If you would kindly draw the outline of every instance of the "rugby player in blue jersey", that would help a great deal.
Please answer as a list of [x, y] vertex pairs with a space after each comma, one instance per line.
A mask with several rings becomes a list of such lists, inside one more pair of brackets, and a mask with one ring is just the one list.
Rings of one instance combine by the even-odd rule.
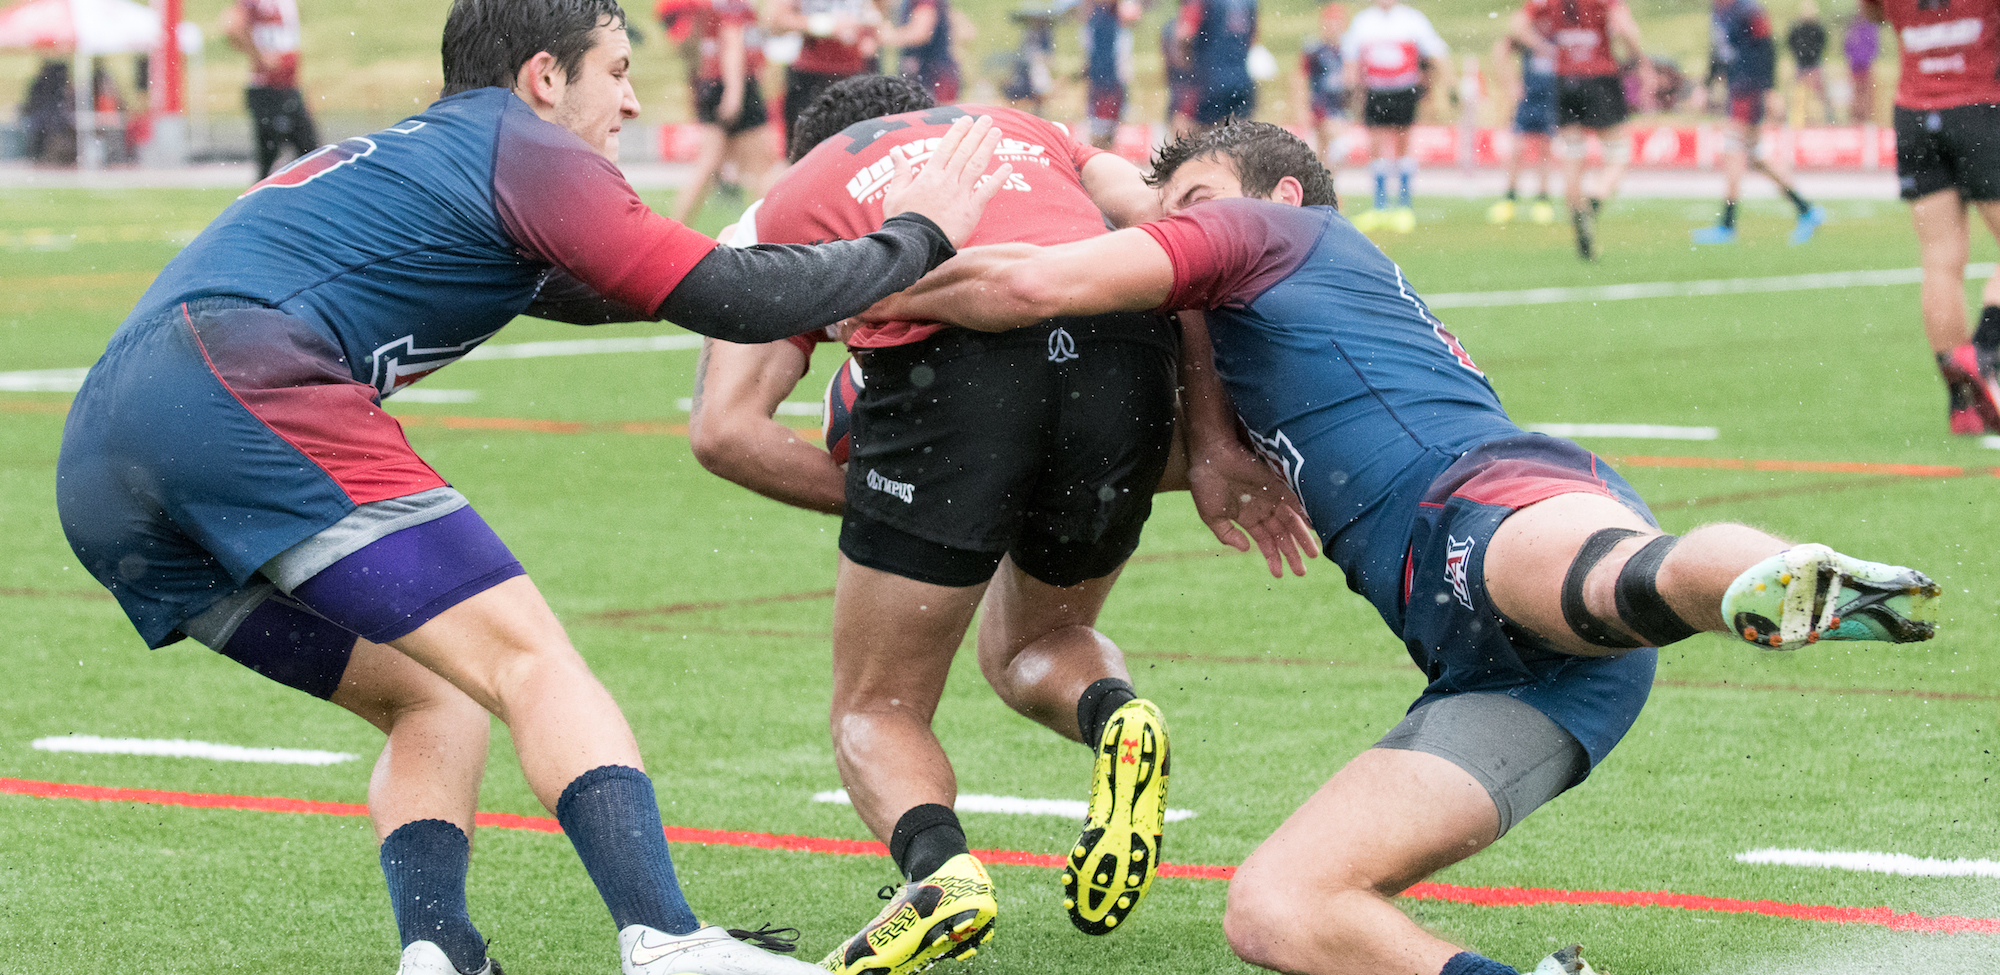
[[266, 676], [354, 711], [388, 734], [369, 794], [407, 975], [494, 971], [466, 908], [464, 885], [490, 711], [508, 724], [528, 783], [568, 835], [613, 916], [626, 975], [813, 972], [698, 922], [678, 887], [639, 748], [614, 699], [590, 672], [522, 567], [456, 489], [414, 453], [381, 399], [469, 352], [521, 313], [581, 323], [663, 318], [721, 338], [759, 342], [803, 331], [905, 286], [952, 253], [1010, 170], [975, 188], [998, 137], [986, 121], [955, 124], [920, 174], [900, 166], [880, 232], [819, 247], [728, 248], [649, 211], [615, 167], [619, 128], [640, 109], [629, 82], [625, 16], [614, 0], [456, 0], [443, 31], [443, 96], [424, 112], [383, 131], [321, 149], [248, 190], [161, 272], [90, 372], [70, 411], [57, 471], [60, 520], [79, 559], [116, 597], [149, 647], [191, 637]]
[[[1414, 292], [1398, 268], [1333, 209], [1332, 184], [1309, 146], [1269, 124], [1239, 123], [1165, 147], [1154, 161], [1166, 219], [1057, 247], [973, 247], [864, 317], [938, 319], [990, 330], [1016, 327], [1048, 317], [1120, 309], [1182, 309], [1189, 477], [1204, 518], [1229, 519], [1310, 552], [1312, 540], [1291, 535], [1271, 494], [1215, 487], [1208, 459], [1238, 453], [1236, 422], [1302, 500], [1323, 549], [1400, 638], [1430, 683], [1399, 725], [1335, 775], [1244, 862], [1232, 881], [1224, 927], [1235, 953], [1256, 965], [1294, 973], [1502, 975], [1516, 970], [1434, 937], [1389, 902], [1397, 892], [1491, 844], [1534, 809], [1581, 781], [1629, 729], [1647, 697], [1659, 647], [1707, 630], [1786, 650], [1823, 639], [1927, 640], [1938, 587], [1915, 570], [1852, 559], [1819, 544], [1793, 545], [1745, 525], [1717, 524], [1665, 535], [1630, 486], [1599, 458], [1568, 441], [1524, 432], [1508, 418], [1487, 378]], [[1582, 970], [1573, 952], [1549, 961], [1558, 971]]]

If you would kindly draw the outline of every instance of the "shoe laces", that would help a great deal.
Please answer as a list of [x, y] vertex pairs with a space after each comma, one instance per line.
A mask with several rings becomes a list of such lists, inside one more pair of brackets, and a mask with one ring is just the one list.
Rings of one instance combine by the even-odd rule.
[[774, 927], [767, 924], [754, 931], [731, 928], [726, 930], [730, 937], [770, 952], [788, 954], [796, 951], [801, 932], [795, 927]]

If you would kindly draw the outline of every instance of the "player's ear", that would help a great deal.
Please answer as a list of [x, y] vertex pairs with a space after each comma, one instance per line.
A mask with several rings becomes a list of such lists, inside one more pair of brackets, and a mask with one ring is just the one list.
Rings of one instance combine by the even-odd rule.
[[555, 106], [566, 86], [567, 78], [555, 56], [546, 51], [538, 52], [519, 67], [515, 81], [514, 91], [532, 107], [538, 110]]
[[1292, 206], [1301, 206], [1303, 202], [1304, 191], [1301, 183], [1294, 176], [1283, 176], [1268, 196], [1270, 200]]

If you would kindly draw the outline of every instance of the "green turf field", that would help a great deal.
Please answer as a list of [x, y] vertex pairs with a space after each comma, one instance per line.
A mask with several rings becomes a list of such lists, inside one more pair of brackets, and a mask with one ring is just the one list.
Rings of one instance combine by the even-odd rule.
[[[1995, 791], [2000, 622], [2000, 451], [1945, 434], [1942, 391], [1916, 326], [1914, 285], [1442, 311], [1520, 421], [1715, 426], [1714, 441], [1586, 439], [1625, 468], [1670, 531], [1727, 518], [1929, 571], [1947, 588], [1940, 639], [1908, 648], [1856, 643], [1774, 654], [1704, 635], [1663, 652], [1659, 686], [1637, 727], [1592, 779], [1438, 881], [1468, 887], [1640, 892], [1978, 919], [2000, 918], [2000, 883], [1992, 877], [1935, 878], [1737, 863], [1736, 854], [1767, 847], [2000, 860]], [[759, 499], [700, 470], [680, 433], [692, 351], [463, 362], [417, 387], [461, 391], [458, 402], [394, 404], [417, 448], [468, 495], [525, 562], [639, 732], [669, 826], [831, 838], [867, 838], [848, 808], [810, 800], [838, 785], [824, 726], [835, 521]], [[0, 392], [0, 612], [9, 636], [0, 691], [0, 779], [360, 804], [379, 738], [357, 718], [267, 682], [188, 642], [150, 653], [70, 554], [55, 522], [51, 485], [66, 393]], [[1177, 744], [1171, 805], [1198, 814], [1169, 828], [1169, 863], [1231, 866], [1337, 767], [1393, 724], [1423, 683], [1401, 649], [1327, 562], [1282, 583], [1212, 541], [1183, 496], [1166, 496], [1100, 624], [1129, 654], [1140, 690], [1165, 707]], [[0, 795], [0, 974], [291, 971], [382, 974], [395, 968], [396, 935], [364, 818]], [[1842, 203], [1812, 246], [1788, 249], [1780, 205], [1749, 204], [1741, 247], [1691, 251], [1685, 231], [1714, 216], [1705, 202], [1623, 201], [1604, 219], [1604, 264], [1578, 265], [1563, 227], [1488, 227], [1479, 201], [1423, 199], [1420, 230], [1388, 247], [1423, 294], [1768, 276], [1913, 266], [1907, 214], [1895, 203]], [[1987, 971], [2000, 935], [1919, 933], [1749, 913], [1585, 904], [1503, 908], [1427, 899], [1402, 903], [1437, 932], [1520, 967], [1578, 940], [1604, 975]], [[86, 366], [157, 268], [231, 197], [227, 192], [0, 191], [0, 373]], [[1163, 878], [1125, 931], [1089, 940], [1063, 918], [1055, 869], [996, 866], [1003, 916], [995, 944], [958, 970], [1081, 975], [1242, 971], [1221, 936], [1224, 882]], [[471, 884], [473, 913], [511, 973], [610, 972], [611, 927], [565, 840], [550, 833], [482, 829]], [[887, 859], [680, 843], [675, 854], [689, 897], [707, 920], [796, 924], [815, 959], [874, 914]], [[999, 705], [965, 654], [937, 722], [966, 793], [1082, 799], [1089, 756]], [[72, 734], [335, 750], [364, 759], [322, 767], [40, 752], [30, 740]], [[1075, 836], [1060, 818], [970, 813], [965, 819], [974, 847], [1058, 855]], [[502, 734], [497, 734], [481, 809], [541, 817]], [[660, 325], [578, 330], [524, 319], [495, 342], [672, 332]]]

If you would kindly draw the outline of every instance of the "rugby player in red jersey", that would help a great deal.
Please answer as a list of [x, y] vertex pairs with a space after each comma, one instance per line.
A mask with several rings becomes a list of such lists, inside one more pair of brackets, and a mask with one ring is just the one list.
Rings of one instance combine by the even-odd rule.
[[[1628, 107], [1614, 42], [1622, 43], [1638, 65], [1642, 104], [1649, 102], [1654, 82], [1650, 63], [1645, 57], [1639, 29], [1628, 7], [1619, 0], [1528, 0], [1512, 17], [1509, 37], [1525, 48], [1554, 61], [1557, 84], [1558, 146], [1563, 157], [1569, 205], [1579, 254], [1584, 260], [1595, 260], [1595, 224], [1604, 202], [1614, 194], [1631, 157], [1631, 140], [1624, 130]], [[1587, 135], [1596, 135], [1601, 143], [1603, 167], [1594, 186], [1586, 188]]]
[[1925, 332], [1949, 391], [1948, 419], [1952, 434], [2000, 433], [2000, 385], [1996, 385], [1996, 363], [2000, 361], [2000, 276], [1989, 278], [1983, 290], [1980, 322], [1968, 341], [1964, 286], [1970, 231], [1966, 204], [1974, 206], [1989, 232], [2000, 240], [2000, 1], [1960, 0], [1950, 4], [1910, 0], [1862, 0], [1862, 14], [1892, 26], [1901, 50], [1901, 71], [1893, 110], [1901, 198], [1909, 201], [1918, 238], [1922, 268], [1921, 305]]
[[[1169, 767], [1166, 727], [1156, 707], [1136, 695], [1118, 649], [1092, 626], [1119, 569], [1135, 545], [1172, 445], [1174, 341], [1170, 324], [1146, 314], [1056, 320], [1001, 337], [917, 322], [872, 325], [848, 337], [863, 379], [852, 412], [852, 449], [838, 499], [831, 496], [827, 456], [799, 459], [808, 446], [763, 416], [804, 365], [798, 350], [710, 347], [694, 438], [699, 456], [740, 482], [783, 500], [843, 511], [835, 616], [832, 732], [841, 776], [860, 817], [887, 845], [907, 883], [881, 914], [822, 963], [838, 972], [915, 971], [937, 959], [966, 957], [988, 938], [998, 904], [955, 815], [956, 778], [930, 726], [954, 652], [984, 599], [979, 651], [982, 672], [1009, 706], [1095, 751], [1091, 819], [1064, 875], [1072, 923], [1094, 935], [1114, 929], [1136, 906], [1154, 875]], [[832, 134], [797, 161], [754, 212], [755, 240], [808, 241], [864, 235], [876, 223], [876, 185], [896, 154], [924, 155], [930, 140], [966, 110], [992, 115], [1003, 133], [999, 155], [1016, 167], [975, 234], [979, 239], [1061, 242], [1103, 233], [1107, 219], [1125, 226], [1157, 213], [1157, 198], [1127, 162], [1077, 142], [1064, 128], [1012, 109], [942, 107], [813, 131]], [[872, 78], [842, 81], [801, 117], [799, 148], [829, 98], [908, 83]], [[715, 421], [741, 422], [759, 461], [729, 460]]]

